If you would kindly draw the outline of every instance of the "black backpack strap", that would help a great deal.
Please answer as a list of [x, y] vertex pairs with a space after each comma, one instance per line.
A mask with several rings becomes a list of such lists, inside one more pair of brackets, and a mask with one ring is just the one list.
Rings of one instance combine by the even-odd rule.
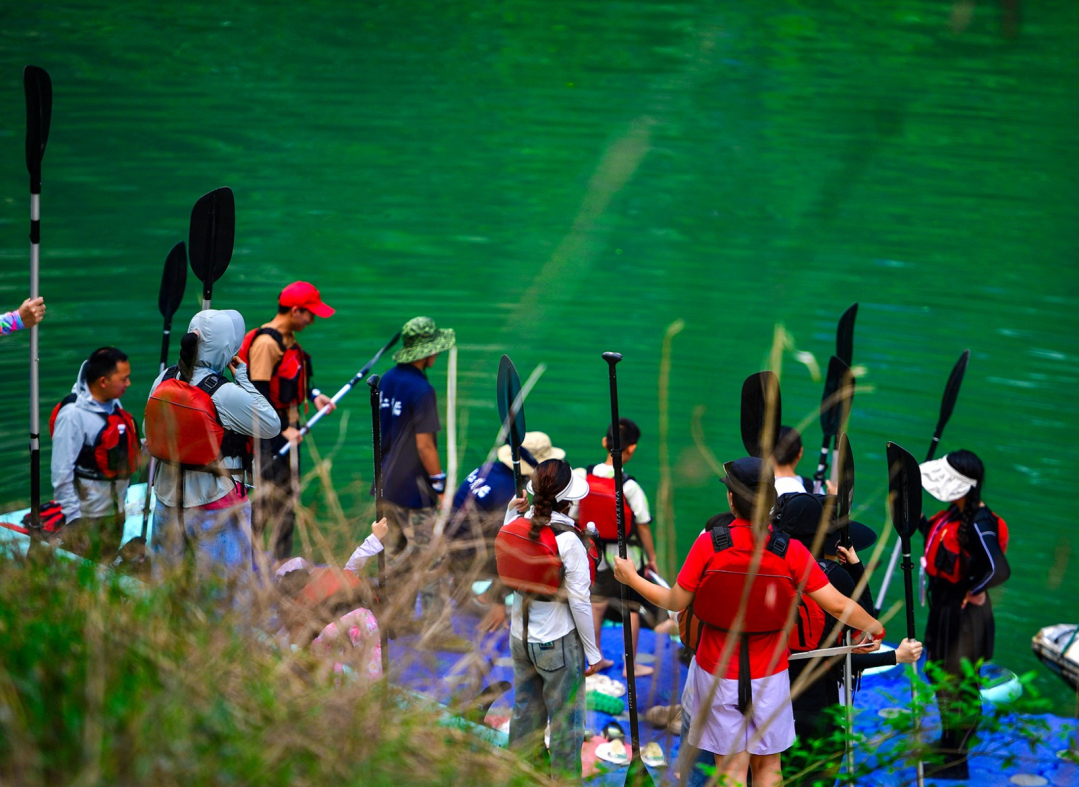
[[284, 343], [282, 334], [274, 328], [264, 326], [256, 330], [255, 334], [252, 338], [251, 345], [259, 336], [266, 335], [271, 336], [276, 342], [282, 351], [283, 352], [287, 349]]
[[179, 367], [177, 364], [166, 369], [162, 377], [162, 381], [179, 378]]
[[779, 557], [785, 558], [789, 543], [789, 537], [783, 533], [773, 531], [770, 535], [767, 545], [767, 549]]
[[712, 542], [714, 550], [717, 553], [733, 546], [733, 542], [730, 529], [726, 524], [715, 524], [711, 531]]
[[739, 654], [738, 701], [737, 707], [744, 717], [748, 714], [752, 702], [752, 689], [750, 665], [749, 636], [744, 633], [740, 637]]
[[229, 381], [221, 375], [215, 373], [211, 373], [197, 384], [196, 387], [203, 391], [208, 395], [212, 397], [215, 392], [221, 387]]

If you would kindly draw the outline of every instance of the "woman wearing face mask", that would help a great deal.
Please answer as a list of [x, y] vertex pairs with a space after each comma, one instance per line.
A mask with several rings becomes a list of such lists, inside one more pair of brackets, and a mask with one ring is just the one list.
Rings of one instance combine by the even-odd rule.
[[[1005, 582], [1011, 573], [1005, 556], [1008, 540], [1008, 527], [981, 499], [985, 468], [978, 456], [962, 449], [921, 465], [922, 488], [950, 507], [921, 522], [920, 530], [927, 540], [922, 565], [928, 580], [929, 611], [925, 637], [926, 657], [946, 673], [960, 679], [964, 674], [962, 663], [993, 657], [995, 626], [988, 590]], [[945, 759], [945, 770], [934, 774], [941, 778], [968, 779], [967, 753], [971, 736], [976, 730], [981, 704], [977, 686], [967, 686], [964, 693], [947, 686], [936, 692], [943, 722], [939, 748]], [[957, 714], [962, 699], [963, 715]]]

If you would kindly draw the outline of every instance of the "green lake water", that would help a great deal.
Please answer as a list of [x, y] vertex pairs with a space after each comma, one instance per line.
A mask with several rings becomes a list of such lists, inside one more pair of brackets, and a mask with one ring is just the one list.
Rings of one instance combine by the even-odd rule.
[[[7, 3], [0, 11], [0, 283], [4, 310], [27, 294], [28, 220], [21, 71], [28, 62], [47, 68], [55, 84], [53, 126], [44, 163], [41, 279], [50, 312], [41, 332], [43, 413], [69, 389], [82, 358], [98, 345], [115, 342], [131, 355], [135, 382], [124, 402], [139, 415], [157, 368], [161, 322], [156, 306], [161, 267], [171, 245], [186, 238], [189, 209], [200, 194], [226, 184], [237, 194], [236, 247], [232, 265], [215, 289], [214, 306], [239, 308], [251, 326], [270, 319], [280, 287], [296, 278], [313, 281], [339, 313], [303, 334], [322, 388], [336, 390], [407, 318], [424, 313], [458, 332], [461, 473], [481, 462], [498, 429], [493, 396], [498, 357], [509, 352], [523, 377], [547, 364], [527, 404], [528, 426], [547, 431], [577, 465], [598, 461], [609, 410], [603, 350], [620, 350], [621, 411], [643, 427], [641, 446], [628, 467], [655, 501], [660, 475], [659, 356], [668, 325], [685, 320], [672, 344], [668, 436], [678, 559], [723, 500], [718, 480], [692, 438], [695, 418], [708, 448], [721, 462], [742, 454], [737, 422], [740, 381], [766, 364], [777, 323], [792, 337], [782, 367], [785, 421], [806, 424], [807, 456], [821, 439], [812, 415], [822, 388], [794, 351], [807, 351], [826, 367], [838, 314], [859, 301], [854, 360], [864, 369], [849, 431], [857, 462], [859, 519], [883, 531], [886, 440], [894, 440], [923, 458], [948, 372], [963, 348], [971, 348], [970, 368], [941, 449], [975, 449], [987, 464], [985, 498], [1012, 528], [1012, 579], [995, 594], [999, 662], [1017, 671], [1039, 670], [1038, 686], [1069, 714], [1076, 700], [1030, 655], [1029, 638], [1043, 625], [1076, 619], [1075, 442], [1079, 369], [1079, 157], [1079, 5], [1067, 0], [1026, 3], [1017, 37], [1002, 36], [999, 5], [983, 0], [961, 35], [949, 27], [949, 1], [537, 2], [237, 3]], [[0, 342], [0, 456], [7, 467], [0, 502], [12, 508], [28, 500], [27, 337], [19, 334]], [[347, 431], [335, 450], [339, 417], [316, 432], [359, 534], [364, 531], [371, 460], [366, 389], [346, 401]], [[199, 307], [193, 278], [177, 327]], [[441, 360], [431, 379], [444, 395], [446, 366]]]

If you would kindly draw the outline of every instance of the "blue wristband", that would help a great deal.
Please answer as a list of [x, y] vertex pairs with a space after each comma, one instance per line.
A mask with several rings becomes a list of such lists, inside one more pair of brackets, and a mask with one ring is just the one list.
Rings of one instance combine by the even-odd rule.
[[437, 493], [441, 494], [445, 492], [446, 479], [447, 477], [445, 473], [438, 473], [440, 474], [428, 476], [428, 480], [433, 490]]

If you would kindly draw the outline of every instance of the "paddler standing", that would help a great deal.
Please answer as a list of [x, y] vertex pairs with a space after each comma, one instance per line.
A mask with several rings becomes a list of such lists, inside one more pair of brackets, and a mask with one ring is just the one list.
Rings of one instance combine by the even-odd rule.
[[259, 484], [253, 516], [253, 528], [256, 540], [260, 539], [267, 525], [272, 525], [271, 548], [275, 559], [282, 560], [291, 557], [295, 519], [295, 490], [298, 486], [292, 473], [300, 471], [296, 449], [284, 458], [277, 455], [286, 442], [298, 443], [302, 438], [299, 432], [299, 407], [309, 400], [317, 410], [329, 405], [333, 409], [330, 398], [311, 386], [312, 369], [310, 356], [299, 345], [296, 336], [319, 317], [328, 318], [336, 311], [322, 301], [319, 291], [309, 283], [297, 280], [284, 288], [278, 297], [278, 313], [271, 321], [246, 334], [238, 356], [247, 364], [251, 382], [278, 412], [281, 426], [280, 435], [272, 439], [258, 441], [257, 451]]
[[[437, 434], [441, 429], [435, 390], [427, 378], [426, 371], [434, 365], [438, 354], [455, 346], [455, 332], [451, 329], [439, 329], [432, 318], [421, 316], [410, 320], [401, 328], [403, 347], [394, 356], [397, 365], [381, 376], [379, 408], [382, 456], [383, 510], [390, 528], [386, 549], [390, 570], [403, 578], [417, 569], [410, 559], [430, 545], [446, 483], [446, 474], [442, 471], [437, 444]], [[424, 618], [433, 619], [442, 608], [440, 582], [436, 579], [421, 587], [419, 592]], [[425, 574], [433, 566], [422, 566]], [[401, 587], [399, 581], [390, 587]]]
[[[1005, 582], [1011, 574], [1005, 555], [1008, 542], [1008, 526], [980, 500], [985, 466], [971, 451], [959, 450], [920, 465], [923, 488], [934, 497], [951, 505], [920, 525], [927, 542], [922, 562], [928, 581], [929, 612], [924, 640], [928, 659], [958, 681], [964, 677], [963, 663], [993, 658], [995, 626], [988, 590]], [[977, 687], [966, 683], [963, 694], [950, 687], [939, 687], [936, 693], [943, 723], [939, 749], [944, 758], [944, 768], [932, 775], [941, 779], [968, 779], [967, 757], [971, 737], [976, 730], [982, 702]], [[962, 713], [955, 712], [962, 701]]]
[[130, 478], [138, 468], [141, 449], [137, 427], [133, 417], [121, 407], [120, 398], [130, 386], [131, 370], [127, 355], [115, 347], [103, 347], [94, 351], [82, 365], [71, 393], [55, 406], [50, 423], [53, 448], [51, 470], [55, 499], [61, 508], [64, 524], [59, 538], [66, 549], [94, 558], [111, 559], [120, 547], [124, 529], [126, 492]]

